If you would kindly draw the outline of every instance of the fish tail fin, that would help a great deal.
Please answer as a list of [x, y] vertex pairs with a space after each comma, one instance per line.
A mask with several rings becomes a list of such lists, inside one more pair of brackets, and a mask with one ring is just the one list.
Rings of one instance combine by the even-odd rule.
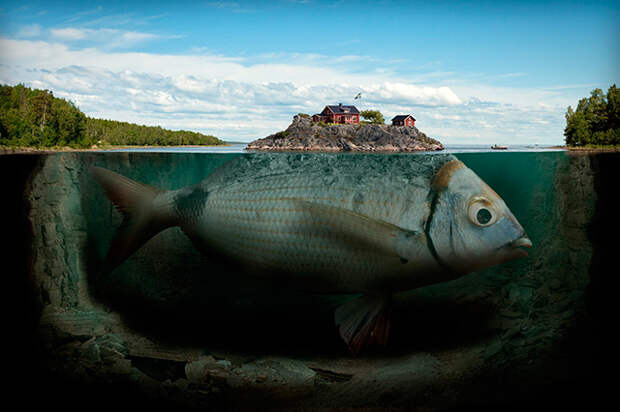
[[90, 171], [97, 182], [101, 185], [109, 199], [123, 216], [123, 222], [116, 232], [112, 241], [102, 269], [104, 273], [109, 273], [119, 265], [151, 238], [163, 230], [174, 225], [173, 213], [170, 206], [163, 203], [158, 206], [154, 201], [164, 190], [138, 182], [106, 169], [93, 166]]

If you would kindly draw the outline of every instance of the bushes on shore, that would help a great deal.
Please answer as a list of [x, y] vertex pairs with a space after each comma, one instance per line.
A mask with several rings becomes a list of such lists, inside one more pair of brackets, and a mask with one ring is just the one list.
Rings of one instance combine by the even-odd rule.
[[568, 146], [599, 145], [620, 145], [620, 92], [614, 83], [609, 89], [606, 96], [599, 88], [592, 91], [590, 97], [581, 99], [574, 111], [569, 105], [565, 115], [566, 119], [566, 127], [564, 131], [565, 141]]
[[361, 112], [362, 119], [363, 118], [366, 120], [361, 122], [363, 124], [384, 124], [385, 120], [381, 112], [377, 110], [365, 110]]
[[225, 143], [216, 137], [188, 131], [172, 131], [157, 127], [138, 125], [125, 122], [90, 118], [86, 116], [71, 102], [61, 98], [55, 98], [50, 90], [30, 89], [21, 84], [16, 86], [0, 85], [0, 145], [9, 146], [18, 146], [53, 147], [57, 146], [88, 147], [95, 145], [216, 145]]

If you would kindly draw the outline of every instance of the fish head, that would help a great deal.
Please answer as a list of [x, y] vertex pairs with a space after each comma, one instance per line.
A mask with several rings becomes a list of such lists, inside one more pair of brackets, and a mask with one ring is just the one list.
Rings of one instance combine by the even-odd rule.
[[522, 227], [500, 196], [471, 170], [458, 160], [453, 160], [443, 165], [433, 178], [430, 205], [430, 213], [425, 223], [425, 230], [430, 240], [437, 260], [456, 273], [467, 273], [505, 262], [513, 259], [528, 256], [523, 247], [531, 247], [532, 243]]

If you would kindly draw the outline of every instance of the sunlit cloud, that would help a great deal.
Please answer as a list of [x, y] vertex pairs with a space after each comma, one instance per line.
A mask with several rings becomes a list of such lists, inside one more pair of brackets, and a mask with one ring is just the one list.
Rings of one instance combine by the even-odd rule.
[[52, 36], [58, 38], [62, 40], [80, 40], [86, 38], [90, 30], [85, 29], [71, 28], [62, 28], [60, 29], [51, 29], [50, 32]]
[[85, 40], [102, 44], [109, 49], [121, 47], [127, 47], [143, 41], [153, 40], [159, 38], [160, 36], [150, 33], [131, 31], [127, 31], [115, 29], [94, 29], [67, 27], [65, 28], [50, 29], [50, 34], [55, 38], [62, 41], [81, 41]]
[[[348, 56], [332, 58], [320, 55], [302, 56], [296, 58], [256, 59], [200, 54], [173, 55], [112, 51], [110, 47], [92, 48], [69, 48], [69, 43], [103, 35], [129, 41], [149, 40], [148, 33], [103, 29], [65, 28], [53, 29], [55, 42], [0, 38], [0, 47], [4, 55], [0, 73], [0, 83], [12, 84], [23, 83], [31, 87], [53, 90], [56, 96], [72, 100], [89, 116], [209, 133], [228, 140], [249, 141], [284, 129], [298, 111], [311, 114], [321, 111], [326, 104], [355, 103], [361, 109], [379, 109], [388, 120], [398, 114], [413, 113], [421, 130], [445, 143], [503, 143], [508, 138], [526, 143], [560, 143], [564, 109], [572, 97], [562, 90], [542, 89], [519, 89], [494, 87], [469, 81], [459, 83], [455, 76], [448, 86], [428, 73], [414, 80], [388, 73], [348, 71], [342, 67], [343, 61], [356, 59]], [[363, 98], [354, 102], [352, 98], [360, 92]]]

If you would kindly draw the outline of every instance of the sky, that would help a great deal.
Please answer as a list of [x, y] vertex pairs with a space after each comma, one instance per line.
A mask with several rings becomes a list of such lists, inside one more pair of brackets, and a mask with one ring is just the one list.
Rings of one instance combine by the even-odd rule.
[[620, 1], [532, 1], [355, 1], [351, 0], [195, 1], [22, 1], [0, 0], [0, 83], [52, 90], [55, 96], [72, 100], [87, 116], [208, 133], [229, 141], [250, 141], [285, 129], [296, 113], [318, 113], [328, 104], [354, 104], [361, 110], [380, 110], [388, 121], [397, 114], [413, 114], [418, 129], [446, 144], [562, 144], [566, 109], [595, 88], [606, 90], [620, 78]]

